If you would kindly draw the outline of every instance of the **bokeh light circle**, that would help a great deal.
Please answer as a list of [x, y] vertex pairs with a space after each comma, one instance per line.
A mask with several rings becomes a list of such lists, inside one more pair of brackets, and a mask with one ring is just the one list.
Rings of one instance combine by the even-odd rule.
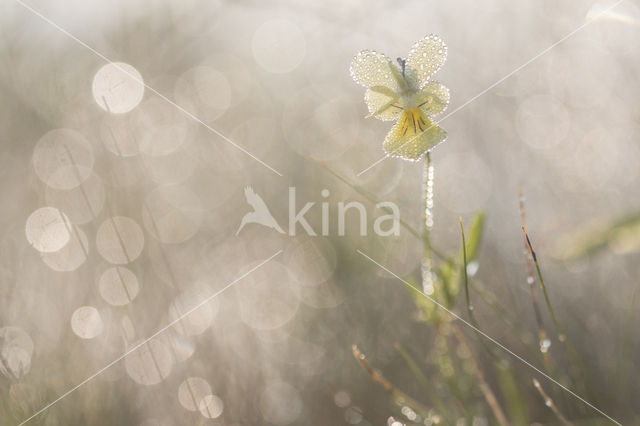
[[66, 214], [72, 224], [84, 224], [89, 222], [99, 215], [104, 205], [106, 197], [105, 192], [104, 185], [101, 179], [92, 172], [87, 179], [83, 181], [80, 185], [72, 189], [66, 190], [59, 190], [47, 186], [45, 193], [45, 199], [48, 205], [58, 208]]
[[74, 333], [79, 337], [85, 339], [91, 339], [96, 337], [102, 333], [104, 326], [101, 315], [97, 309], [91, 306], [82, 306], [74, 311], [71, 317], [71, 327]]
[[25, 226], [25, 230], [27, 241], [37, 250], [44, 253], [48, 253], [58, 251], [68, 243], [71, 237], [70, 231], [71, 227], [67, 217], [57, 209], [53, 207], [43, 207], [34, 211], [28, 218]]
[[161, 242], [173, 244], [185, 242], [195, 235], [201, 225], [202, 217], [204, 212], [199, 199], [188, 187], [176, 185], [168, 185], [156, 188], [146, 197], [142, 213], [143, 222], [148, 232]]
[[43, 135], [35, 146], [32, 159], [35, 172], [42, 182], [55, 189], [69, 190], [78, 186], [91, 175], [95, 160], [92, 148], [88, 141], [79, 132], [69, 129], [54, 129]]
[[276, 382], [268, 385], [262, 393], [260, 397], [260, 409], [265, 420], [276, 425], [287, 425], [292, 423], [298, 418], [302, 411], [303, 405], [298, 390], [294, 387], [287, 383], [281, 382]]
[[7, 326], [0, 328], [0, 373], [11, 379], [17, 379], [23, 376], [29, 372], [31, 365], [31, 359], [33, 354], [34, 344], [30, 336], [22, 328], [14, 326]]
[[[204, 332], [211, 324], [218, 310], [219, 306], [215, 299], [211, 300], [203, 304], [201, 303], [215, 293], [210, 287], [202, 283], [197, 283], [194, 286], [178, 295], [171, 303], [169, 307], [170, 322], [179, 319], [173, 328], [180, 333], [189, 336], [198, 335]], [[197, 305], [198, 309], [194, 309]]]
[[134, 134], [139, 143], [138, 147], [141, 152], [147, 155], [166, 155], [170, 154], [183, 145], [187, 139], [188, 128], [185, 114], [174, 106], [162, 99], [153, 97], [144, 102], [133, 114], [131, 121]]
[[263, 23], [255, 32], [252, 41], [252, 49], [254, 57], [259, 65], [264, 69], [269, 72], [278, 74], [291, 72], [300, 65], [304, 58], [306, 53], [306, 43], [304, 35], [301, 29], [294, 23], [285, 19], [278, 18]]
[[96, 239], [96, 244], [97, 250], [105, 260], [111, 263], [121, 265], [129, 263], [135, 260], [141, 253], [144, 247], [144, 235], [140, 227], [137, 222], [130, 218], [121, 216], [115, 216], [107, 219], [101, 224], [97, 232]]
[[46, 253], [42, 253], [42, 259], [47, 266], [56, 271], [61, 272], [69, 272], [78, 269], [87, 259], [89, 252], [89, 246], [88, 239], [84, 231], [78, 227], [74, 227], [69, 240], [67, 244], [58, 251]]
[[[174, 359], [169, 348], [161, 339], [153, 339], [144, 343], [128, 355], [125, 359], [125, 369], [130, 378], [139, 384], [148, 386], [157, 384], [169, 376], [172, 368]], [[134, 342], [131, 346], [136, 346], [140, 344]]]
[[135, 108], [142, 100], [144, 93], [144, 84], [141, 74], [132, 66], [126, 63], [120, 62], [106, 64], [98, 70], [93, 79], [92, 90], [95, 101], [103, 110], [113, 113], [119, 114], [128, 112]]
[[210, 384], [204, 379], [200, 377], [190, 377], [183, 381], [178, 388], [178, 399], [181, 405], [186, 409], [190, 411], [199, 411], [200, 403], [207, 395], [211, 395], [212, 392]]
[[98, 281], [99, 291], [104, 300], [108, 303], [115, 306], [122, 306], [127, 304], [135, 299], [139, 291], [139, 284], [137, 276], [128, 268], [121, 266], [116, 266], [107, 269], [102, 273]]
[[339, 157], [358, 140], [362, 113], [353, 99], [344, 96], [342, 91], [333, 86], [308, 86], [290, 97], [284, 107], [282, 125], [285, 138], [290, 147], [299, 154], [308, 158], [314, 157], [324, 160], [331, 160]]
[[104, 147], [112, 153], [121, 157], [130, 157], [140, 154], [139, 144], [132, 126], [130, 116], [109, 115], [105, 115], [99, 127], [100, 137]]
[[332, 275], [336, 267], [337, 259], [335, 250], [328, 239], [320, 238], [300, 238], [293, 241], [286, 249], [284, 255], [285, 263], [297, 280], [302, 286], [315, 286], [329, 279]]
[[144, 163], [144, 169], [148, 176], [156, 182], [167, 185], [174, 184], [178, 184], [187, 180], [193, 175], [199, 163], [196, 159], [193, 154], [183, 147], [180, 147], [170, 154], [159, 156], [143, 156], [142, 160]]
[[225, 75], [217, 70], [207, 66], [199, 66], [189, 70], [182, 74], [176, 83], [175, 92], [176, 101], [184, 108], [202, 119], [209, 120], [214, 120], [224, 114], [231, 104], [231, 87]]
[[435, 192], [436, 204], [441, 203], [451, 211], [457, 214], [466, 213], [481, 209], [484, 204], [490, 197], [493, 189], [493, 176], [491, 170], [484, 160], [470, 152], [465, 153], [448, 155], [439, 163], [436, 170], [437, 180], [444, 182], [451, 188], [458, 188], [454, 191], [440, 190]]
[[552, 96], [544, 95], [535, 95], [525, 99], [519, 106], [516, 116], [516, 128], [520, 137], [526, 144], [535, 149], [546, 149], [553, 148], [559, 143], [567, 137], [570, 127], [570, 117], [568, 112], [564, 105]]
[[[293, 318], [299, 306], [299, 295], [295, 280], [285, 266], [273, 260], [254, 270], [235, 285], [237, 300], [242, 320], [250, 327], [257, 330], [269, 330], [281, 327]], [[256, 266], [257, 262], [244, 268], [246, 272]]]
[[222, 400], [216, 395], [211, 394], [206, 396], [199, 402], [199, 410], [202, 415], [207, 418], [214, 419], [219, 417], [223, 412], [224, 408], [224, 404]]

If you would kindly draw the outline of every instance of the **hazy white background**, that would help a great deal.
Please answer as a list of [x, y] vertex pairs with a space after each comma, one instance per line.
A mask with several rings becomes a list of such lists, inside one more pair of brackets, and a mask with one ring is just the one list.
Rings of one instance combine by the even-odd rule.
[[[366, 250], [399, 275], [417, 273], [422, 243], [404, 231], [392, 240], [358, 237], [357, 221], [345, 237], [289, 237], [253, 224], [235, 236], [241, 218], [248, 210], [242, 189], [252, 185], [284, 227], [288, 220], [288, 186], [296, 186], [299, 203], [317, 202], [307, 218], [319, 230], [321, 189], [328, 188], [333, 222], [337, 201], [365, 200], [312, 161], [319, 158], [357, 184], [400, 206], [403, 219], [419, 228], [421, 166], [390, 159], [357, 176], [382, 155], [381, 145], [390, 124], [364, 118], [363, 89], [349, 79], [350, 58], [362, 49], [376, 49], [392, 57], [405, 56], [413, 43], [428, 33], [438, 33], [449, 46], [448, 61], [435, 77], [451, 89], [451, 112], [568, 34], [612, 1], [405, 1], [401, 2], [331, 1], [29, 1], [29, 5], [111, 60], [129, 64], [144, 82], [282, 173], [280, 177], [150, 91], [129, 80], [113, 89], [104, 60], [12, 0], [1, 0], [0, 15], [0, 355], [4, 365], [0, 379], [0, 424], [17, 424], [206, 297], [281, 249], [283, 253], [211, 302], [34, 419], [33, 424], [60, 425], [282, 424], [383, 424], [392, 412], [384, 392], [374, 387], [349, 353], [355, 342], [396, 382], [410, 381], [392, 345], [401, 341], [419, 353], [429, 337], [413, 330], [412, 303], [400, 283], [389, 280], [354, 250]], [[624, 334], [638, 283], [638, 243], [633, 239], [585, 262], [562, 262], [561, 237], [640, 209], [639, 180], [640, 6], [627, 0], [442, 122], [450, 138], [435, 149], [435, 244], [444, 249], [458, 248], [458, 216], [468, 220], [475, 210], [486, 210], [488, 221], [478, 275], [534, 334], [535, 329], [526, 283], [517, 191], [521, 184], [527, 197], [529, 228], [542, 261], [557, 309], [606, 389], [616, 370], [616, 355], [626, 338], [637, 349], [638, 335]], [[632, 395], [602, 402], [623, 419], [639, 419]], [[510, 343], [509, 329], [487, 316], [485, 323], [490, 334]], [[541, 403], [532, 409], [542, 422], [550, 416]], [[369, 204], [370, 220], [379, 213]]]

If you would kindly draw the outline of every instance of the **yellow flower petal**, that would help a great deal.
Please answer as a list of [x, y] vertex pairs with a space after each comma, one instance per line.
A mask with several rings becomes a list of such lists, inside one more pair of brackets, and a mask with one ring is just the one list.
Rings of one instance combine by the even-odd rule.
[[389, 58], [382, 54], [374, 51], [365, 50], [359, 53], [354, 58], [351, 64], [350, 71], [352, 77], [356, 83], [368, 88], [379, 86], [385, 87], [396, 93], [399, 92], [400, 83], [398, 77], [399, 71]]
[[441, 113], [447, 108], [450, 98], [449, 89], [438, 82], [432, 81], [425, 86], [417, 96], [416, 103], [424, 114], [428, 116], [432, 116]]
[[398, 157], [409, 160], [417, 161], [428, 151], [446, 139], [447, 133], [424, 114], [418, 108], [405, 111], [397, 122], [392, 128], [388, 134], [384, 142], [383, 147], [385, 151], [389, 156]]
[[403, 111], [403, 103], [401, 98], [393, 93], [387, 93], [383, 91], [379, 91], [369, 88], [365, 94], [365, 101], [369, 110], [370, 115], [384, 121], [395, 120], [400, 116]]

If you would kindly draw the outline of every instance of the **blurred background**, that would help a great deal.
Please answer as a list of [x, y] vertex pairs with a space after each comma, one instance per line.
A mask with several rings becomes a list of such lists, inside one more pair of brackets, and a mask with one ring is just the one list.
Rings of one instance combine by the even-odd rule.
[[[475, 318], [480, 328], [623, 424], [640, 424], [638, 372], [638, 278], [640, 274], [640, 120], [640, 6], [625, 0], [603, 14], [613, 1], [356, 1], [26, 1], [3, 0], [0, 4], [0, 362], [0, 424], [18, 424], [135, 347], [131, 353], [28, 422], [46, 425], [299, 425], [504, 424], [494, 404], [510, 424], [614, 424], [442, 311], [435, 314], [401, 282], [355, 251], [359, 249], [399, 276], [420, 283], [423, 165], [390, 158], [361, 173], [383, 156], [382, 143], [391, 123], [365, 118], [364, 89], [350, 80], [349, 63], [358, 50], [373, 49], [393, 57], [406, 56], [412, 44], [431, 32], [440, 35], [449, 47], [448, 60], [435, 77], [452, 91], [449, 111], [465, 106], [441, 122], [450, 137], [432, 152], [435, 175], [433, 246], [443, 254], [436, 267], [460, 268], [460, 216], [469, 227], [477, 212], [484, 212], [482, 240], [468, 268]], [[295, 237], [251, 223], [236, 235], [242, 216], [251, 211], [243, 192], [250, 185], [285, 229], [289, 215], [288, 187], [296, 187], [297, 211], [307, 202], [316, 202], [305, 217], [318, 234], [322, 224], [321, 202], [328, 203], [330, 235], [309, 237], [299, 225]], [[371, 200], [395, 201], [406, 224], [395, 237], [361, 236], [355, 214], [344, 237], [337, 234], [337, 202], [361, 201], [371, 222], [382, 213]], [[554, 321], [538, 287], [537, 294], [546, 341], [541, 342], [529, 287], [517, 188], [526, 196], [527, 223], [556, 316]], [[593, 21], [496, 86], [492, 85], [596, 16]], [[468, 318], [459, 285], [447, 301], [448, 308]], [[391, 394], [362, 367], [370, 363], [392, 384]], [[443, 269], [436, 269], [435, 298], [445, 283]], [[351, 354], [354, 343], [367, 358], [361, 364]], [[184, 314], [212, 295], [217, 296], [182, 319]], [[536, 377], [551, 403], [532, 384]], [[489, 405], [484, 384], [497, 400]]]

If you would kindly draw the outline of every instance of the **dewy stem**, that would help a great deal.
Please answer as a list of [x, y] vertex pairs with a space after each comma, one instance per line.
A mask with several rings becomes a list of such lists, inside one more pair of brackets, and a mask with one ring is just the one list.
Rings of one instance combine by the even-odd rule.
[[431, 234], [431, 230], [433, 226], [433, 207], [434, 169], [429, 151], [425, 157], [422, 191], [423, 189], [424, 215], [423, 243], [422, 278], [422, 283], [423, 291], [427, 294], [433, 294], [433, 252], [430, 240]]

